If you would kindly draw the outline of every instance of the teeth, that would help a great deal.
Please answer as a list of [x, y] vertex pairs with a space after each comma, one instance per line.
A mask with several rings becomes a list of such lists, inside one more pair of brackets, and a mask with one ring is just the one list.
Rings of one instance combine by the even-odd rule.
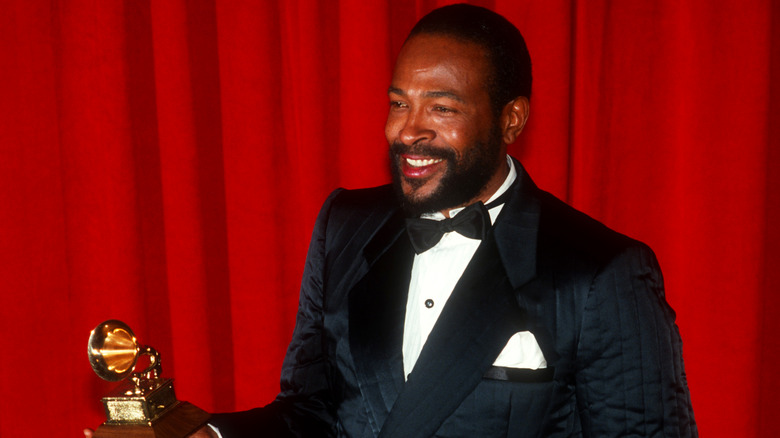
[[414, 159], [406, 158], [407, 163], [411, 166], [414, 167], [421, 167], [428, 166], [432, 164], [437, 163], [442, 161], [442, 159]]

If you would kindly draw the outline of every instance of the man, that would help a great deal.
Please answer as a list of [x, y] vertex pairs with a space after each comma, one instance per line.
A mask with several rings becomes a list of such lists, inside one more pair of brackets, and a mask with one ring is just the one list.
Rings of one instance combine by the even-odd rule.
[[[530, 59], [520, 32], [501, 16], [480, 7], [457, 5], [438, 9], [422, 19], [412, 31], [400, 52], [389, 91], [390, 107], [385, 133], [389, 144], [394, 184], [372, 189], [334, 192], [326, 201], [316, 223], [305, 269], [295, 332], [283, 365], [280, 396], [266, 407], [245, 412], [215, 415], [211, 424], [225, 438], [242, 436], [441, 437], [697, 436], [673, 313], [664, 298], [661, 274], [649, 247], [612, 231], [537, 188], [521, 166], [505, 152], [522, 131], [528, 116], [531, 85]], [[419, 216], [445, 224], [441, 231]]]

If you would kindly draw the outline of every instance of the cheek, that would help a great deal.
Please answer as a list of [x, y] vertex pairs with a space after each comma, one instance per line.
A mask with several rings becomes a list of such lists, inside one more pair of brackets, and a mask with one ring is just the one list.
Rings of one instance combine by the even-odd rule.
[[457, 121], [459, 123], [454, 123], [443, 127], [441, 134], [447, 141], [453, 149], [457, 150], [459, 155], [464, 151], [481, 143], [486, 143], [490, 138], [492, 129], [494, 125], [494, 120], [489, 117], [476, 117]]
[[468, 148], [474, 143], [475, 137], [475, 133], [466, 126], [459, 124], [454, 124], [446, 126], [442, 126], [439, 132], [439, 134], [444, 143], [448, 144], [456, 153], [460, 157], [463, 151]]
[[385, 126], [385, 136], [388, 142], [391, 143], [397, 139], [400, 128], [400, 118], [391, 111], [388, 115]]

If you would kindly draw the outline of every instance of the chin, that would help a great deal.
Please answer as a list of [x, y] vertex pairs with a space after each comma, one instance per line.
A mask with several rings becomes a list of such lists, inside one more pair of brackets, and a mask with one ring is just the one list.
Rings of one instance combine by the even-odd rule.
[[418, 201], [423, 201], [436, 194], [440, 186], [429, 180], [425, 180], [413, 179], [414, 180], [405, 179], [402, 187], [403, 195], [408, 198], [411, 198]]
[[429, 180], [422, 181], [420, 180], [404, 180], [402, 187], [402, 195], [407, 202], [413, 204], [427, 204], [432, 199], [436, 198], [440, 190], [440, 183]]

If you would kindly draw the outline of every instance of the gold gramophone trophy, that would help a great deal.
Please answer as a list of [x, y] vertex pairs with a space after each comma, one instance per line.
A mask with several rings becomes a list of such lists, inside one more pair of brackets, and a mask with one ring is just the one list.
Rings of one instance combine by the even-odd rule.
[[[161, 368], [159, 353], [151, 347], [138, 345], [131, 329], [123, 322], [116, 320], [108, 320], [97, 326], [90, 334], [88, 346], [89, 361], [94, 371], [102, 378], [108, 381], [119, 381], [131, 377], [110, 394], [102, 399], [107, 419], [94, 433], [94, 438], [180, 438], [188, 436], [203, 426], [209, 418], [208, 413], [187, 402], [178, 401], [175, 396], [172, 379], [160, 378]], [[150, 365], [141, 372], [134, 372], [138, 358], [143, 355], [149, 356]]]

